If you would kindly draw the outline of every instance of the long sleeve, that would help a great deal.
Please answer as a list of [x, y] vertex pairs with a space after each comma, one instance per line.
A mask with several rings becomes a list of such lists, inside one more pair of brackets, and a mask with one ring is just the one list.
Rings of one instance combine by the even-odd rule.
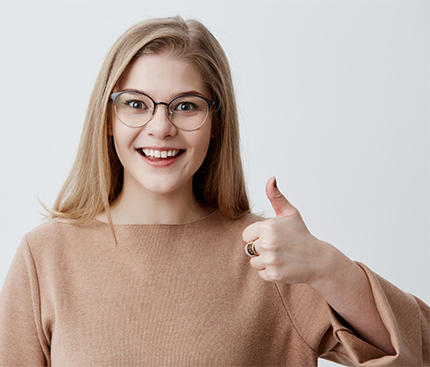
[[11, 266], [0, 294], [0, 366], [45, 366], [49, 365], [49, 360], [44, 356], [49, 355], [49, 346], [41, 325], [39, 288], [37, 274], [33, 259], [25, 238], [21, 242]]
[[[386, 280], [371, 271], [364, 264], [359, 264], [367, 275], [380, 316], [391, 337], [391, 341], [396, 352], [395, 355], [389, 355], [359, 338], [319, 296], [312, 289], [299, 285], [293, 288], [293, 292], [283, 294], [287, 310], [299, 333], [307, 342], [310, 347], [316, 351], [318, 356], [348, 366], [377, 367], [415, 367], [430, 366], [430, 344], [429, 339], [430, 309], [425, 303], [413, 296], [402, 291]], [[298, 307], [297, 301], [307, 305], [304, 311]]]
[[[367, 275], [380, 316], [391, 337], [391, 341], [396, 352], [393, 356], [385, 356], [378, 360], [360, 361], [356, 360], [358, 366], [430, 366], [430, 343], [429, 339], [430, 323], [430, 309], [426, 304], [414, 296], [404, 292], [383, 278], [374, 273], [363, 264], [359, 264], [363, 269]], [[346, 334], [338, 333], [339, 340], [345, 339], [344, 344], [348, 345]]]

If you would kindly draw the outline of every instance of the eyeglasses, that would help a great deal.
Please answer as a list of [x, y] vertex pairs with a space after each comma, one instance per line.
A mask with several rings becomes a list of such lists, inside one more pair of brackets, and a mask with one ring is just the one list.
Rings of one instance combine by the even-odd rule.
[[141, 92], [130, 90], [110, 94], [110, 98], [113, 100], [115, 113], [119, 120], [125, 125], [132, 128], [136, 128], [141, 127], [148, 123], [154, 116], [158, 105], [165, 105], [168, 116], [173, 125], [182, 130], [189, 131], [197, 130], [206, 122], [210, 109], [215, 103], [213, 100], [197, 95], [188, 94], [179, 96], [174, 98], [168, 103], [162, 102], [156, 102], [149, 96]]

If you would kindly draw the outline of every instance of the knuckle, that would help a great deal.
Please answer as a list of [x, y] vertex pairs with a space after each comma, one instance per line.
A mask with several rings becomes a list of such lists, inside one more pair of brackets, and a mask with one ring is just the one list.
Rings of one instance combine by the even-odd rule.
[[273, 245], [271, 242], [266, 239], [258, 243], [258, 248], [262, 250], [263, 251], [272, 251], [274, 246]]
[[277, 258], [275, 256], [271, 255], [272, 256], [266, 256], [265, 263], [266, 265], [271, 266], [276, 265], [277, 263]]
[[275, 253], [279, 253], [282, 247], [282, 245], [281, 247], [282, 241], [274, 234], [270, 234], [263, 237], [265, 238], [260, 238], [259, 243], [259, 247], [267, 251], [270, 251]]

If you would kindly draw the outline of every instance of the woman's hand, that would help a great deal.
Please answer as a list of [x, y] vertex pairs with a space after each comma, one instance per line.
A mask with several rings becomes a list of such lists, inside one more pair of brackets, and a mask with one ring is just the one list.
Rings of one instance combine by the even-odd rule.
[[282, 283], [306, 283], [321, 295], [332, 308], [345, 320], [360, 337], [389, 354], [396, 354], [390, 340], [390, 336], [379, 315], [367, 277], [361, 268], [333, 246], [316, 238], [309, 232], [298, 211], [282, 194], [277, 187], [275, 178], [270, 178], [266, 186], [266, 192], [277, 217], [252, 224], [243, 231], [243, 238], [246, 243], [253, 242], [258, 255], [251, 258], [251, 266], [258, 270], [262, 279]]
[[276, 186], [276, 178], [270, 178], [266, 186], [266, 193], [277, 216], [261, 222], [257, 222], [247, 227], [242, 234], [245, 242], [254, 242], [256, 251], [259, 255], [251, 259], [251, 266], [258, 270], [263, 280], [285, 283], [306, 283], [311, 285], [322, 277], [326, 276], [331, 257], [338, 255], [331, 245], [316, 238], [309, 232], [299, 212], [282, 194]]

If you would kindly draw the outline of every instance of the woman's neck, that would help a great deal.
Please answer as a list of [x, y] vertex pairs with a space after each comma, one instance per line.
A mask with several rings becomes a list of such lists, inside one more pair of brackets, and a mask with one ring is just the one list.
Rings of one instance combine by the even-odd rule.
[[[183, 223], [198, 219], [211, 213], [214, 209], [206, 204], [200, 205], [195, 198], [192, 190], [189, 194], [175, 195], [161, 195], [157, 194], [143, 195], [134, 195], [130, 192], [126, 193], [122, 192], [112, 204], [110, 208], [112, 219], [114, 224], [170, 224]], [[106, 212], [103, 212], [96, 216], [97, 219], [106, 222], [108, 221]]]

